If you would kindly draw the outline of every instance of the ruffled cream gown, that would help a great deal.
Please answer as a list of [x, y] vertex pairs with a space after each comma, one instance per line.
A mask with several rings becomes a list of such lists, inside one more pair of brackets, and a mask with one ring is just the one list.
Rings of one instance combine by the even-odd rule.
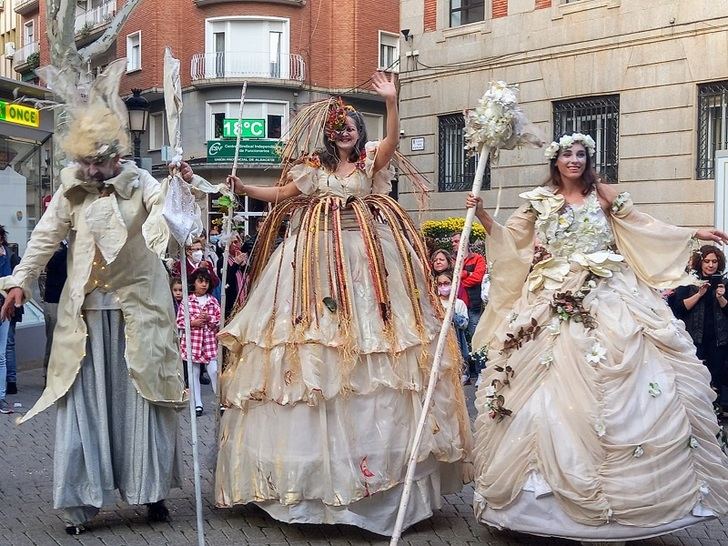
[[[258, 240], [252, 291], [245, 306], [221, 332], [221, 340], [233, 353], [222, 376], [222, 397], [227, 409], [222, 418], [216, 478], [216, 502], [220, 506], [254, 502], [278, 520], [297, 523], [341, 523], [355, 525], [380, 534], [391, 535], [405, 474], [409, 447], [419, 417], [442, 313], [427, 272], [425, 250], [408, 215], [389, 197], [391, 171], [372, 172], [376, 146], [370, 144], [365, 164], [344, 179], [321, 169], [314, 160], [294, 167], [290, 174], [303, 195], [278, 205], [267, 219]], [[472, 474], [470, 462], [471, 434], [462, 390], [459, 381], [461, 364], [453, 338], [446, 355], [422, 447], [406, 527], [429, 516], [440, 506], [442, 494], [458, 491]], [[290, 235], [273, 251], [279, 223], [290, 216]]]
[[[492, 259], [490, 304], [473, 343], [488, 348], [489, 360], [477, 394], [475, 515], [482, 523], [529, 533], [592, 541], [642, 538], [669, 532], [726, 512], [728, 505], [728, 461], [716, 441], [718, 427], [711, 403], [714, 398], [706, 369], [700, 362], [682, 322], [676, 320], [655, 289], [692, 282], [683, 273], [689, 255], [691, 230], [669, 226], [635, 210], [627, 194], [620, 195], [607, 218], [593, 192], [581, 206], [570, 206], [546, 187], [522, 194], [527, 201], [503, 226], [495, 225], [488, 240], [488, 256]], [[531, 268], [534, 234], [551, 254]]]

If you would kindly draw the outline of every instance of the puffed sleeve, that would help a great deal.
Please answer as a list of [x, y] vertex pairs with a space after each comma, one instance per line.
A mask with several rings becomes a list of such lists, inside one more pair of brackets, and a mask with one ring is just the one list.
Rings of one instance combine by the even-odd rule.
[[372, 192], [379, 194], [388, 194], [392, 191], [391, 182], [394, 177], [394, 171], [391, 164], [375, 173], [374, 167], [379, 145], [379, 141], [371, 141], [366, 143], [365, 148], [366, 153], [365, 164], [365, 172], [367, 176], [372, 182]]
[[313, 194], [317, 188], [317, 184], [316, 180], [319, 169], [306, 161], [292, 167], [289, 172], [289, 176], [298, 189], [305, 195]]
[[490, 232], [486, 238], [486, 255], [489, 261], [490, 288], [489, 295], [489, 302], [473, 336], [472, 345], [474, 351], [490, 343], [494, 334], [506, 320], [521, 292], [529, 272], [534, 253], [535, 214], [529, 205], [522, 205], [511, 216], [503, 226], [494, 221]]
[[697, 279], [685, 271], [692, 252], [692, 242], [695, 231], [694, 229], [675, 226], [662, 222], [636, 209], [628, 193], [623, 193], [615, 200], [610, 217], [615, 239], [618, 249], [639, 278], [655, 289], [662, 289], [685, 285], [693, 285], [697, 283]]

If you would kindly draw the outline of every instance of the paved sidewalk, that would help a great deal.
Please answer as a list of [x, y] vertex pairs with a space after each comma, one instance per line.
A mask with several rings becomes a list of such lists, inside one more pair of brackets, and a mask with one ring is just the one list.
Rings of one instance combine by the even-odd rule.
[[[148, 524], [145, 519], [145, 509], [121, 504], [103, 510], [86, 533], [78, 537], [66, 536], [58, 512], [52, 509], [52, 463], [55, 411], [51, 409], [21, 427], [14, 425], [14, 416], [0, 415], [0, 546], [49, 545], [175, 545], [196, 544], [193, 484], [191, 478], [191, 450], [188, 413], [182, 419], [184, 435], [184, 456], [186, 476], [183, 489], [174, 491], [167, 502], [174, 520], [170, 523]], [[257, 545], [354, 545], [387, 544], [387, 540], [352, 527], [312, 525], [287, 525], [277, 522], [255, 507], [237, 507], [229, 510], [213, 508], [212, 502], [213, 480], [210, 465], [212, 458], [214, 415], [209, 411], [199, 419], [205, 530], [208, 545], [252, 544]], [[540, 538], [492, 530], [475, 522], [472, 511], [472, 487], [468, 487], [460, 494], [445, 497], [442, 508], [429, 520], [420, 523], [406, 533], [401, 542], [404, 546], [449, 545], [457, 546], [474, 545], [508, 546], [515, 545], [575, 545], [570, 541]], [[630, 543], [630, 546], [728, 546], [728, 524], [715, 521], [662, 537]], [[7, 397], [9, 402], [23, 404], [15, 411], [26, 411], [39, 396], [43, 380], [41, 370], [21, 371], [19, 378], [20, 395]], [[207, 408], [213, 407], [209, 389], [204, 387], [208, 399]], [[471, 399], [473, 389], [469, 386], [468, 393]]]

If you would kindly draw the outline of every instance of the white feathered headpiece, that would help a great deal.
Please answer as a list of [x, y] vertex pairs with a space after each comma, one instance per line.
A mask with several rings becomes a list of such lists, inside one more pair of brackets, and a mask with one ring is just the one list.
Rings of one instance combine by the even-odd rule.
[[92, 162], [102, 161], [111, 157], [128, 155], [130, 148], [127, 108], [119, 95], [120, 79], [126, 68], [126, 59], [120, 59], [110, 63], [107, 67], [90, 85], [87, 95], [79, 88], [77, 74], [70, 68], [62, 69], [52, 66], [47, 66], [37, 69], [36, 73], [63, 102], [63, 120], [59, 127], [58, 137], [60, 146], [70, 159], [82, 159]]

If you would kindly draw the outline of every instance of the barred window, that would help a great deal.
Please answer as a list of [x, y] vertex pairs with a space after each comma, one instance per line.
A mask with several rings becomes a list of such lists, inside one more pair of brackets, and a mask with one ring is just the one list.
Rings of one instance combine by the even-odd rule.
[[553, 102], [554, 130], [554, 139], [558, 139], [561, 135], [577, 132], [590, 135], [596, 143], [596, 152], [594, 158], [594, 168], [606, 181], [614, 183], [618, 181], [618, 168], [619, 118], [619, 94], [609, 96], [593, 97], [564, 101]]
[[450, 5], [450, 26], [454, 27], [477, 22], [484, 20], [485, 12], [485, 0], [451, 0]]
[[[439, 117], [439, 147], [438, 190], [442, 192], [454, 192], [471, 190], [476, 168], [476, 157], [467, 157], [464, 148], [464, 131], [465, 123], [463, 114], [453, 114]], [[490, 166], [487, 165], [485, 172], [482, 189], [490, 189]]]
[[715, 151], [728, 148], [728, 80], [700, 85], [698, 89], [698, 160], [696, 178], [701, 179], [711, 179], [715, 177], [714, 167]]

